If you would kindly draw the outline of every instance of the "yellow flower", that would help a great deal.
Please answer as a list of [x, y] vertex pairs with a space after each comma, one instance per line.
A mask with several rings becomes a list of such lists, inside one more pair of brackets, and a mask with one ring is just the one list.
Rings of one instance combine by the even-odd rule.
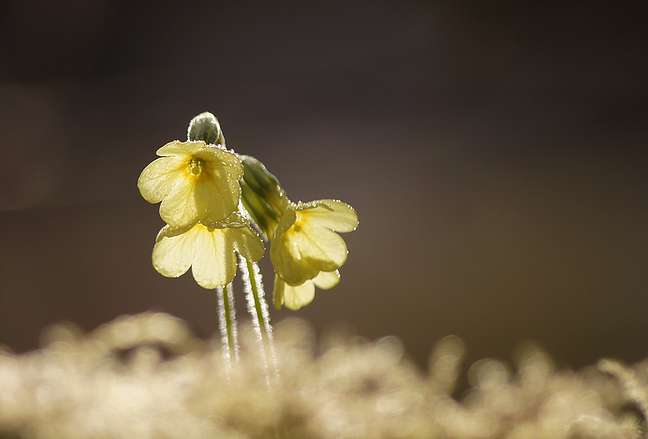
[[275, 276], [274, 291], [274, 297], [275, 307], [278, 309], [283, 305], [292, 310], [297, 310], [313, 301], [315, 293], [315, 287], [322, 289], [331, 289], [339, 283], [340, 279], [340, 275], [337, 270], [330, 272], [321, 272], [311, 280], [307, 280], [303, 284], [295, 286], [290, 285], [278, 276]]
[[217, 224], [213, 226], [209, 226], [199, 223], [189, 228], [181, 229], [173, 228], [168, 225], [161, 229], [157, 237], [152, 256], [153, 265], [158, 272], [164, 276], [175, 278], [187, 272], [191, 266], [194, 279], [202, 287], [208, 289], [221, 288], [231, 283], [236, 274], [236, 252], [246, 259], [256, 262], [261, 259], [264, 253], [264, 247], [262, 241], [249, 225], [235, 215], [240, 221]]
[[349, 232], [355, 230], [358, 224], [357, 214], [351, 206], [338, 200], [320, 200], [307, 203], [289, 204], [281, 216], [274, 235], [270, 252], [272, 263], [278, 278], [275, 283], [275, 306], [285, 304], [288, 308], [296, 309], [314, 300], [314, 286], [326, 289], [335, 286], [339, 280], [338, 269], [345, 263], [348, 252], [345, 242], [336, 232]]
[[198, 222], [211, 223], [221, 221], [234, 212], [238, 207], [240, 192], [239, 180], [243, 174], [242, 166], [237, 156], [223, 148], [200, 141], [173, 141], [158, 149], [156, 153], [160, 157], [148, 165], [142, 172], [138, 180], [138, 187], [145, 200], [154, 204], [160, 202], [160, 217], [175, 230], [192, 226]]

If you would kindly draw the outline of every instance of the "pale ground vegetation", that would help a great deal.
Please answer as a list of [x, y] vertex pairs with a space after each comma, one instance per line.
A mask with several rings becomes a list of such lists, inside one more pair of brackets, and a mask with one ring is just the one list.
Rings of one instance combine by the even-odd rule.
[[[609, 360], [579, 371], [556, 369], [546, 354], [534, 348], [526, 348], [512, 366], [489, 358], [466, 367], [462, 363], [464, 349], [460, 339], [450, 336], [439, 341], [431, 354], [428, 369], [423, 371], [408, 360], [398, 340], [389, 337], [374, 342], [347, 336], [330, 337], [326, 342], [316, 343], [308, 325], [298, 320], [287, 320], [276, 326], [276, 354], [280, 369], [276, 375], [261, 361], [251, 329], [243, 330], [240, 360], [228, 368], [217, 341], [198, 340], [182, 321], [165, 314], [147, 313], [117, 319], [87, 334], [70, 325], [60, 325], [46, 332], [41, 350], [19, 355], [0, 350], [0, 438], [374, 438], [521, 439], [642, 438], [645, 434], [648, 382], [648, 361], [629, 367]], [[469, 389], [456, 392], [457, 379], [467, 374]]]

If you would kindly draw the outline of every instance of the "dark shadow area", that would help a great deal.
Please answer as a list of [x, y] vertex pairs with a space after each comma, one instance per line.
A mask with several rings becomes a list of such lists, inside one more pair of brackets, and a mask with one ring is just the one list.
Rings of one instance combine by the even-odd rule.
[[[150, 251], [161, 223], [156, 208], [140, 198], [135, 181], [160, 145], [185, 136], [188, 119], [207, 109], [219, 117], [230, 147], [263, 160], [296, 201], [336, 197], [351, 203], [360, 213], [360, 230], [346, 236], [351, 251], [339, 287], [318, 292], [314, 303], [298, 313], [321, 329], [340, 324], [371, 338], [395, 333], [421, 365], [435, 341], [451, 332], [464, 338], [472, 357], [508, 356], [521, 341], [534, 340], [564, 363], [578, 366], [606, 355], [632, 361], [645, 357], [648, 301], [646, 260], [648, 212], [648, 91], [644, 16], [627, 8], [529, 6], [522, 2], [377, 2], [268, 4], [155, 2], [83, 1], [57, 2], [11, 1], [0, 4], [0, 125], [3, 165], [0, 174], [0, 342], [21, 351], [35, 347], [43, 326], [69, 319], [89, 329], [118, 315], [154, 309], [186, 318], [201, 335], [216, 330], [216, 298], [186, 276], [177, 280], [164, 279], [151, 268]], [[266, 287], [270, 291], [273, 277], [266, 266]], [[284, 311], [272, 315], [277, 321], [292, 313]]]

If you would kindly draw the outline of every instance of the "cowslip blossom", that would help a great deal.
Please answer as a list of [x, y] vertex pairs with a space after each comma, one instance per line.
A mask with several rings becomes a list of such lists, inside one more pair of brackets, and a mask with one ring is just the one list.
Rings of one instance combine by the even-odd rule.
[[184, 274], [191, 268], [194, 279], [202, 287], [207, 289], [222, 288], [232, 282], [236, 274], [237, 260], [235, 252], [248, 260], [255, 262], [261, 259], [264, 253], [263, 243], [258, 235], [243, 218], [236, 214], [221, 223], [209, 225], [198, 223], [189, 228], [181, 229], [173, 228], [168, 225], [162, 228], [158, 234], [152, 256], [153, 267], [161, 274], [166, 277], [176, 278]]
[[280, 307], [282, 304], [291, 309], [297, 309], [311, 302], [314, 297], [314, 286], [325, 289], [331, 288], [339, 282], [339, 268], [345, 263], [348, 252], [345, 242], [336, 232], [351, 232], [358, 227], [358, 218], [354, 209], [343, 201], [326, 199], [303, 203], [288, 203], [280, 218], [272, 239], [270, 254], [272, 263], [276, 273], [275, 286], [275, 306]]
[[[307, 203], [294, 203], [287, 197], [278, 180], [261, 162], [251, 156], [239, 155], [225, 148], [225, 139], [218, 120], [212, 113], [204, 112], [192, 118], [187, 131], [188, 142], [172, 141], [157, 150], [158, 158], [149, 164], [138, 177], [138, 188], [144, 199], [153, 204], [160, 203], [159, 212], [166, 225], [158, 232], [152, 254], [152, 265], [162, 276], [177, 278], [191, 269], [195, 281], [204, 289], [217, 289], [219, 324], [227, 363], [238, 358], [233, 288], [232, 283], [236, 275], [238, 258], [250, 314], [255, 321], [255, 330], [266, 369], [270, 363], [277, 372], [270, 321], [264, 296], [262, 277], [257, 263], [265, 255], [264, 241], [271, 242], [271, 258], [275, 273], [274, 299], [276, 308], [283, 306], [295, 310], [313, 301], [316, 287], [323, 289], [333, 288], [340, 280], [339, 268], [345, 263], [348, 251], [345, 242], [337, 233], [354, 231], [358, 224], [358, 218], [352, 207], [338, 200], [320, 200]], [[270, 386], [269, 373], [265, 379]]]
[[138, 188], [144, 199], [153, 204], [161, 202], [159, 211], [162, 219], [173, 229], [181, 229], [193, 226], [198, 222], [213, 223], [221, 221], [237, 210], [240, 197], [239, 179], [243, 176], [243, 169], [239, 158], [233, 153], [218, 145], [209, 145], [202, 141], [173, 141], [158, 149], [156, 153], [160, 157], [148, 165], [142, 172], [138, 180]]

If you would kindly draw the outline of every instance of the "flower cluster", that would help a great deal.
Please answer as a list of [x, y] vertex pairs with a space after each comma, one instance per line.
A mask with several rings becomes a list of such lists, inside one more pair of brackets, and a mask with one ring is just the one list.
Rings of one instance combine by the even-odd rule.
[[200, 286], [208, 289], [223, 288], [231, 283], [236, 275], [236, 255], [253, 263], [262, 259], [265, 250], [263, 240], [270, 243], [270, 256], [275, 272], [274, 304], [296, 310], [314, 300], [315, 287], [326, 289], [334, 287], [340, 280], [339, 268], [345, 263], [348, 251], [345, 242], [337, 233], [354, 231], [358, 224], [357, 214], [351, 206], [338, 200], [326, 199], [304, 203], [291, 201], [277, 180], [260, 161], [252, 157], [240, 155], [228, 149], [218, 121], [211, 113], [203, 113], [193, 118], [188, 131], [188, 141], [173, 141], [156, 150], [158, 157], [143, 170], [138, 181], [138, 187], [144, 199], [153, 204], [160, 203], [159, 214], [166, 225], [159, 231], [153, 251], [153, 267], [165, 277], [179, 277], [191, 268], [194, 279]]

